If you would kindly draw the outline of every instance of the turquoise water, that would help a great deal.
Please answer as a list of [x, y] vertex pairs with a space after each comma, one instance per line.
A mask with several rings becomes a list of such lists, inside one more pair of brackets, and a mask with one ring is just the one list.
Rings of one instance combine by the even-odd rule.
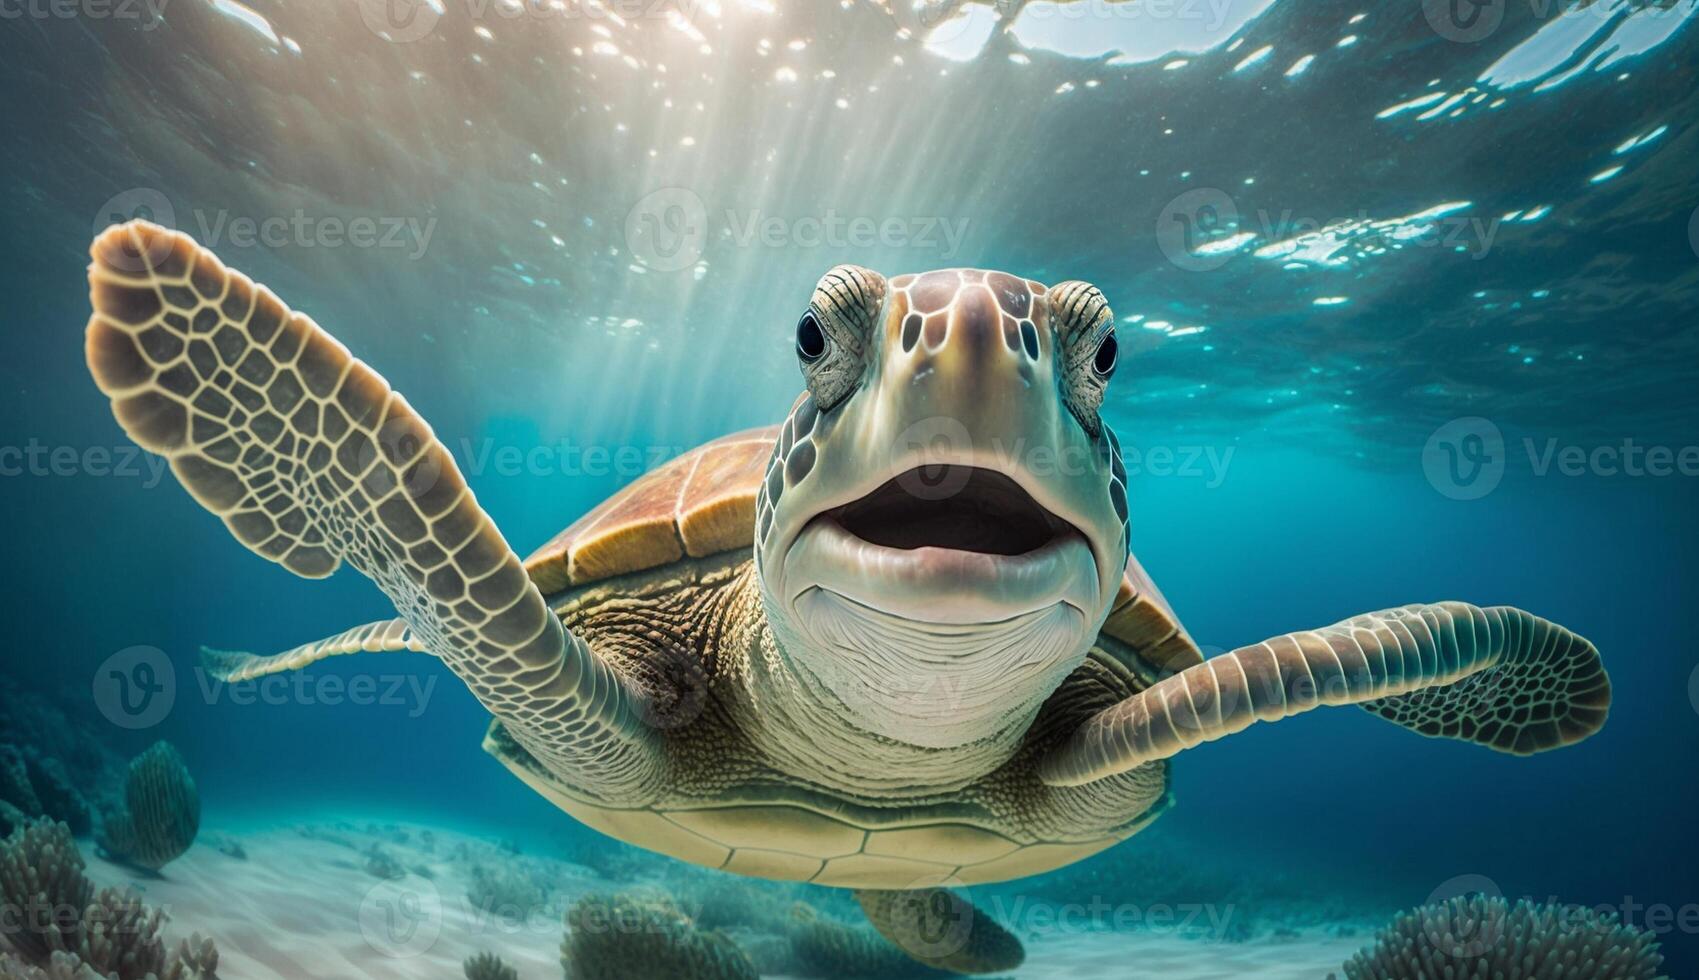
[[[426, 660], [386, 661], [412, 685], [371, 706], [300, 698], [245, 705], [190, 684], [200, 643], [273, 652], [389, 613], [382, 597], [358, 577], [298, 581], [238, 548], [169, 478], [134, 457], [82, 365], [87, 240], [113, 216], [147, 215], [188, 232], [328, 327], [430, 418], [509, 540], [524, 553], [657, 462], [722, 433], [779, 420], [800, 388], [789, 331], [818, 274], [841, 260], [895, 273], [966, 264], [1101, 285], [1118, 314], [1123, 356], [1104, 414], [1140, 460], [1131, 482], [1132, 545], [1206, 653], [1404, 602], [1453, 598], [1521, 606], [1592, 638], [1611, 672], [1616, 701], [1604, 732], [1568, 750], [1523, 760], [1417, 737], [1355, 711], [1319, 712], [1183, 754], [1165, 834], [1374, 908], [1409, 906], [1475, 875], [1505, 894], [1613, 907], [1653, 929], [1699, 907], [1692, 764], [1699, 747], [1699, 665], [1690, 636], [1699, 469], [1699, 201], [1696, 4], [1486, 4], [1474, 21], [1443, 5], [1250, 2], [1002, 7], [973, 6], [943, 22], [865, 4], [770, 10], [752, 2], [567, 16], [453, 4], [385, 25], [383, 7], [171, 0], [162, 18], [31, 13], [0, 20], [0, 161], [12, 192], [0, 228], [0, 400], [8, 547], [6, 675], [19, 684], [86, 693], [105, 659], [137, 644], [162, 649], [181, 672], [176, 705], [153, 727], [101, 733], [123, 755], [166, 737], [184, 752], [211, 815], [237, 823], [326, 810], [442, 821], [542, 843], [579, 830], [479, 751], [484, 712], [452, 675]], [[1699, 974], [1699, 937], [1672, 925], [1662, 935], [1672, 977]], [[370, 669], [344, 660], [315, 670], [352, 677]], [[1008, 885], [1044, 894], [1062, 879]]]

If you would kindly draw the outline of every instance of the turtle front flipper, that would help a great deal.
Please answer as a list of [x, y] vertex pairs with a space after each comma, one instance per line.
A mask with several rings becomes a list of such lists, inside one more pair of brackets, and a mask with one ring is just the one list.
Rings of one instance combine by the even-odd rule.
[[1080, 785], [1174, 755], [1193, 746], [1241, 731], [1256, 721], [1274, 721], [1324, 705], [1354, 704], [1425, 735], [1472, 741], [1501, 752], [1524, 755], [1575, 744], [1603, 726], [1610, 702], [1610, 683], [1594, 645], [1564, 628], [1512, 607], [1479, 608], [1459, 601], [1407, 606], [1357, 617], [1326, 628], [1284, 635], [1196, 664], [1089, 718], [1039, 765], [1042, 780], [1052, 786]]
[[126, 432], [142, 447], [166, 457], [179, 481], [248, 548], [306, 578], [328, 577], [344, 560], [376, 583], [391, 600], [418, 644], [444, 661], [528, 751], [589, 795], [626, 805], [648, 801], [660, 783], [659, 745], [637, 714], [634, 691], [585, 642], [565, 630], [466, 484], [450, 454], [404, 399], [325, 331], [182, 234], [139, 221], [110, 228], [94, 241], [89, 275], [94, 312], [85, 334], [88, 365]]
[[1025, 952], [1019, 940], [1005, 928], [957, 894], [943, 888], [924, 888], [912, 890], [857, 890], [854, 895], [869, 920], [879, 933], [921, 964], [956, 974], [981, 974], [1014, 970], [1024, 961]]

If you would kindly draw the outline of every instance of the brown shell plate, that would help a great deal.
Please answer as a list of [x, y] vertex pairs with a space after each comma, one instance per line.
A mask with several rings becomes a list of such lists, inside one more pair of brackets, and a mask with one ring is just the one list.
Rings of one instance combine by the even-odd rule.
[[[752, 545], [756, 497], [780, 425], [727, 435], [673, 460], [633, 482], [564, 530], [525, 560], [527, 571], [546, 595], [607, 578], [663, 566], [686, 557], [704, 557]], [[1161, 671], [1177, 671], [1203, 660], [1201, 654], [1135, 557], [1131, 555], [1103, 633], [1126, 644]]]
[[708, 443], [644, 475], [584, 515], [525, 560], [525, 568], [544, 595], [607, 578], [663, 566], [686, 557], [704, 557], [741, 547], [753, 547], [755, 498], [780, 427], [775, 425], [729, 435]]

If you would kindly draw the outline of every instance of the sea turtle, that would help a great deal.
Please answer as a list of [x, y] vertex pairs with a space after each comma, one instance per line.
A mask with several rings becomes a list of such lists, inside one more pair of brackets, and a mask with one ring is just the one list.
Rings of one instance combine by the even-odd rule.
[[[182, 234], [138, 221], [105, 230], [94, 244], [86, 360], [126, 433], [168, 460], [179, 481], [246, 546], [303, 577], [326, 577], [345, 561], [377, 583], [401, 615], [271, 657], [208, 653], [219, 674], [245, 679], [356, 651], [419, 650], [438, 656], [494, 715], [484, 746], [531, 787], [595, 830], [669, 856], [741, 874], [853, 888], [878, 928], [920, 959], [961, 972], [1007, 969], [1021, 959], [1020, 945], [944, 887], [1016, 879], [1078, 861], [1137, 833], [1169, 805], [1168, 757], [1204, 742], [1323, 705], [1355, 704], [1409, 729], [1522, 755], [1576, 743], [1603, 725], [1611, 689], [1594, 646], [1566, 629], [1517, 609], [1442, 602], [1388, 609], [1204, 658], [1129, 549], [1127, 479], [1118, 442], [1098, 411], [1118, 358], [1113, 316], [1100, 290], [1077, 280], [1050, 286], [1001, 272], [958, 269], [889, 278], [849, 264], [827, 271], [802, 308], [793, 343], [807, 387], [781, 425], [719, 438], [641, 477], [521, 562], [473, 497], [450, 454], [406, 400], [325, 331]], [[1365, 553], [1397, 554], [1394, 540]]]

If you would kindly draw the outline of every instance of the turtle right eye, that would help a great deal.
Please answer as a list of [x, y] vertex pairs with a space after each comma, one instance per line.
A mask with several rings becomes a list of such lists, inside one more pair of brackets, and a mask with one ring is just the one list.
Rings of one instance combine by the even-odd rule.
[[804, 362], [812, 363], [820, 359], [826, 352], [826, 336], [814, 312], [810, 310], [803, 314], [796, 327], [796, 346], [798, 355]]

